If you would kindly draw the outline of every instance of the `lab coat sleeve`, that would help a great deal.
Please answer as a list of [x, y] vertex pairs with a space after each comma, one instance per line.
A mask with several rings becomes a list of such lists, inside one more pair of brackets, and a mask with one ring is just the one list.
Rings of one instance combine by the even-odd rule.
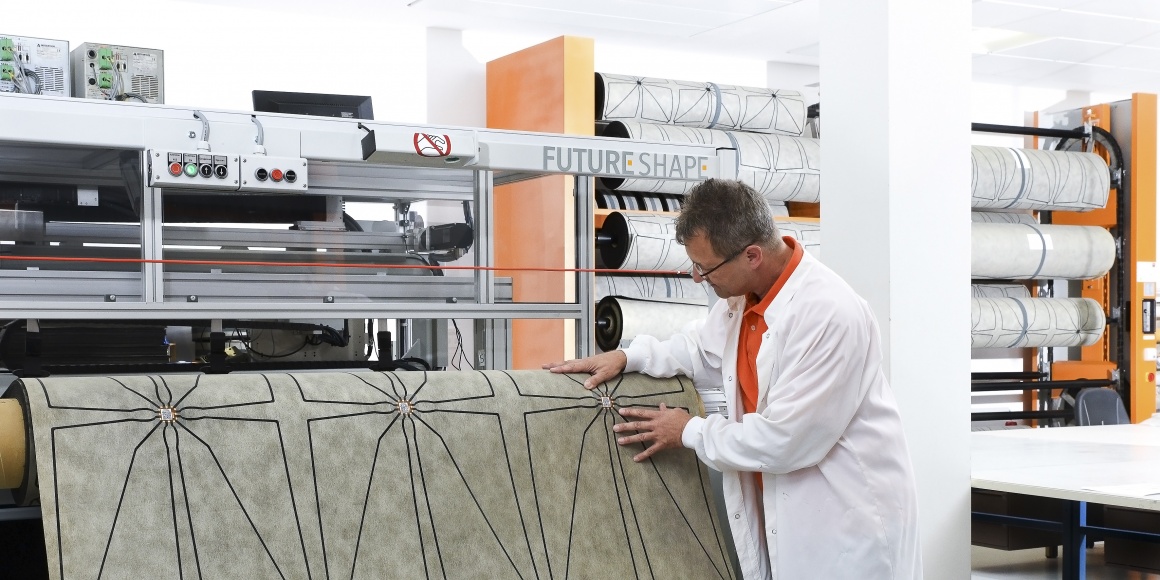
[[[786, 473], [818, 464], [836, 444], [861, 404], [871, 380], [879, 368], [880, 354], [871, 338], [877, 331], [870, 314], [857, 303], [809, 300], [783, 315], [787, 317], [782, 336], [773, 336], [780, 344], [774, 346], [780, 360], [780, 372], [770, 385], [766, 398], [767, 406], [759, 413], [744, 414], [740, 423], [715, 415], [689, 422], [682, 434], [682, 443], [695, 450], [703, 462], [717, 470]], [[772, 374], [776, 371], [771, 364], [758, 372]]]
[[624, 350], [627, 359], [626, 372], [639, 372], [654, 377], [665, 378], [680, 374], [690, 378], [698, 389], [721, 388], [721, 365], [722, 351], [726, 342], [728, 301], [718, 300], [706, 318], [689, 323], [677, 334], [665, 340], [643, 335], [635, 337], [629, 347]]

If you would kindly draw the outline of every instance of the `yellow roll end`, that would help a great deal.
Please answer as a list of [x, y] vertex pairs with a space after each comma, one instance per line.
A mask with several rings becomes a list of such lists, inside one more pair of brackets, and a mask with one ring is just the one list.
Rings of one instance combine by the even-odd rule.
[[23, 412], [19, 403], [13, 399], [0, 399], [0, 489], [12, 489], [20, 486], [24, 475], [26, 464], [26, 436]]

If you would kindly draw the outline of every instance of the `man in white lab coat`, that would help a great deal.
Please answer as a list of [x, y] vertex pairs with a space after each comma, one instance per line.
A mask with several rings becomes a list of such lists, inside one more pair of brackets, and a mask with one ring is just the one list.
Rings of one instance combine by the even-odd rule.
[[679, 373], [691, 378], [698, 390], [724, 388], [729, 416], [692, 417], [682, 409], [621, 409], [630, 422], [617, 425], [620, 445], [646, 445], [634, 459], [639, 462], [660, 451], [683, 446], [694, 449], [703, 463], [721, 472], [729, 522], [742, 571], [746, 579], [819, 580], [917, 579], [922, 577], [914, 479], [897, 405], [881, 369], [880, 332], [869, 306], [841, 278], [807, 253], [790, 237], [780, 237], [764, 198], [745, 185], [736, 181], [711, 180], [697, 186], [687, 197], [677, 224], [677, 238], [692, 259], [694, 281], [708, 282], [720, 298], [706, 317], [667, 340], [638, 335], [627, 349], [544, 366], [555, 372], [588, 372], [590, 389], [626, 370], [663, 378]]

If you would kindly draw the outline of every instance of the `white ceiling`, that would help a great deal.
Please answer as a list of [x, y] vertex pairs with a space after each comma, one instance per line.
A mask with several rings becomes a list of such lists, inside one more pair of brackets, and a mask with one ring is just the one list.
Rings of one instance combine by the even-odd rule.
[[[818, 63], [819, 0], [590, 0], [567, 2], [557, 0], [327, 0], [331, 14], [346, 12], [370, 18], [402, 19], [424, 25], [547, 37], [563, 34], [580, 35], [623, 46], [642, 45], [652, 48], [806, 64]], [[1160, 92], [1160, 0], [973, 0], [973, 17], [976, 34], [973, 60], [975, 81], [1016, 85], [1106, 92], [1129, 91]], [[316, 10], [316, 0], [192, 0], [197, 2], [242, 4], [265, 8]]]

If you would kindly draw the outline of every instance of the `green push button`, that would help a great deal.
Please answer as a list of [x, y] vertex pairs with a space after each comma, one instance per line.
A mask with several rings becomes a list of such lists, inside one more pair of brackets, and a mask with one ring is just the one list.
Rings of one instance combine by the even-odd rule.
[[197, 165], [193, 163], [185, 164], [184, 172], [187, 176], [192, 177], [196, 176], [198, 173], [198, 169]]

